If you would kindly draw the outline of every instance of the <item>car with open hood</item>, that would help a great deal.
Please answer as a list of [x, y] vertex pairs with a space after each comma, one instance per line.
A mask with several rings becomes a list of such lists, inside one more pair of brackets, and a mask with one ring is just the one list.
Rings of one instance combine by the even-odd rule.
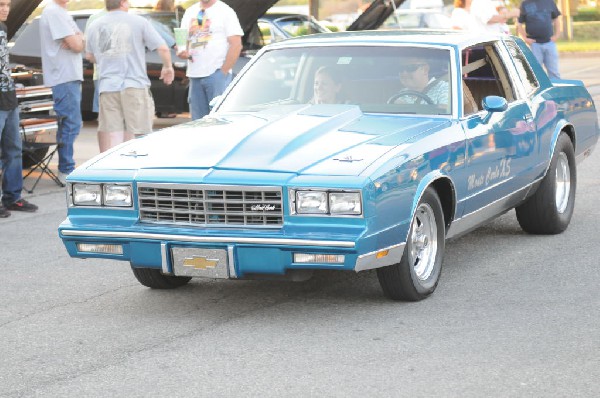
[[[324, 33], [329, 30], [309, 16], [293, 14], [265, 14], [268, 8], [277, 1], [272, 0], [252, 2], [253, 7], [248, 7], [248, 2], [225, 0], [236, 11], [244, 31], [242, 55], [234, 68], [234, 73], [238, 73], [256, 51], [268, 43], [303, 34]], [[146, 52], [146, 62], [157, 114], [161, 116], [188, 111], [187, 97], [189, 82], [186, 76], [186, 62], [176, 56], [173, 29], [180, 25], [180, 20], [183, 15], [179, 10], [173, 12], [167, 11], [157, 11], [147, 8], [131, 8], [130, 12], [147, 18], [172, 50], [171, 54], [175, 71], [175, 79], [172, 85], [167, 86], [159, 79], [162, 66], [162, 61], [156, 52]], [[19, 34], [10, 49], [11, 63], [25, 66], [31, 70], [41, 71], [41, 52], [39, 36], [39, 18], [35, 18], [19, 30]], [[96, 116], [93, 109], [94, 86], [93, 81], [93, 65], [84, 58], [84, 80], [82, 86], [81, 111], [84, 120], [93, 120]], [[99, 10], [80, 10], [70, 12], [80, 30], [84, 32], [88, 19]]]
[[[474, 35], [458, 32], [412, 32], [376, 31], [313, 35], [279, 42], [261, 49], [216, 102], [210, 115], [200, 120], [172, 127], [123, 144], [93, 158], [76, 169], [67, 179], [68, 214], [58, 233], [71, 257], [127, 261], [140, 284], [153, 288], [174, 288], [188, 283], [191, 278], [307, 278], [315, 269], [357, 272], [375, 269], [384, 294], [394, 300], [420, 300], [434, 292], [440, 278], [446, 240], [467, 232], [513, 208], [524, 231], [539, 234], [555, 234], [566, 230], [574, 210], [578, 162], [590, 155], [599, 137], [597, 111], [589, 93], [580, 81], [551, 81], [523, 41], [508, 37]], [[316, 101], [315, 76], [328, 67], [339, 95], [335, 101]], [[400, 83], [399, 73], [422, 73], [426, 70], [437, 85], [435, 96]]]

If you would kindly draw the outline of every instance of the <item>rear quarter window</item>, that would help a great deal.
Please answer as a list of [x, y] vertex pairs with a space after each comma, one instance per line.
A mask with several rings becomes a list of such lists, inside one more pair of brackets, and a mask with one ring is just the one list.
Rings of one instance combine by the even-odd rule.
[[539, 87], [539, 83], [534, 73], [526, 59], [525, 56], [518, 46], [514, 42], [510, 41], [506, 42], [507, 48], [512, 59], [518, 74], [521, 80], [525, 95], [529, 96], [536, 92]]

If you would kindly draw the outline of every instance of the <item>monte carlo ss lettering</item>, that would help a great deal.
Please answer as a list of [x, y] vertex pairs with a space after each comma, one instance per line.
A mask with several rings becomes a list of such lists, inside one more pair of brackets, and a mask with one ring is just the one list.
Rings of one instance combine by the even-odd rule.
[[591, 154], [599, 138], [596, 108], [586, 88], [578, 81], [551, 81], [523, 42], [513, 37], [475, 36], [458, 32], [401, 32], [381, 31], [315, 35], [276, 43], [262, 49], [239, 74], [205, 119], [165, 129], [118, 146], [83, 164], [68, 177], [68, 214], [58, 231], [71, 257], [128, 261], [140, 284], [157, 289], [177, 288], [196, 278], [303, 278], [320, 269], [360, 272], [375, 269], [384, 295], [395, 300], [420, 300], [433, 293], [440, 279], [446, 240], [470, 231], [513, 208], [523, 231], [535, 234], [557, 234], [567, 229], [574, 210], [578, 163]]

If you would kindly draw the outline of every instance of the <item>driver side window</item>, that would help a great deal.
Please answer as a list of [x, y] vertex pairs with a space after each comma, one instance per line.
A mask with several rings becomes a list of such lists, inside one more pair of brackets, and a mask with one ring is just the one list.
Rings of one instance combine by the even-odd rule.
[[482, 100], [486, 97], [492, 95], [503, 97], [509, 102], [515, 101], [515, 94], [507, 72], [502, 62], [495, 44], [493, 43], [474, 46], [463, 50], [462, 55], [462, 83], [463, 93], [464, 115], [472, 114], [482, 110]]

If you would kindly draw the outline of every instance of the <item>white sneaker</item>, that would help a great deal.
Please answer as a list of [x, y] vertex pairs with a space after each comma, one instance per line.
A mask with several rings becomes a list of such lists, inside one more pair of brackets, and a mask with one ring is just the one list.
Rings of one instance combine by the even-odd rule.
[[67, 176], [69, 175], [61, 172], [59, 172], [57, 176], [58, 179], [63, 186], [66, 186], [67, 182], [66, 181]]

